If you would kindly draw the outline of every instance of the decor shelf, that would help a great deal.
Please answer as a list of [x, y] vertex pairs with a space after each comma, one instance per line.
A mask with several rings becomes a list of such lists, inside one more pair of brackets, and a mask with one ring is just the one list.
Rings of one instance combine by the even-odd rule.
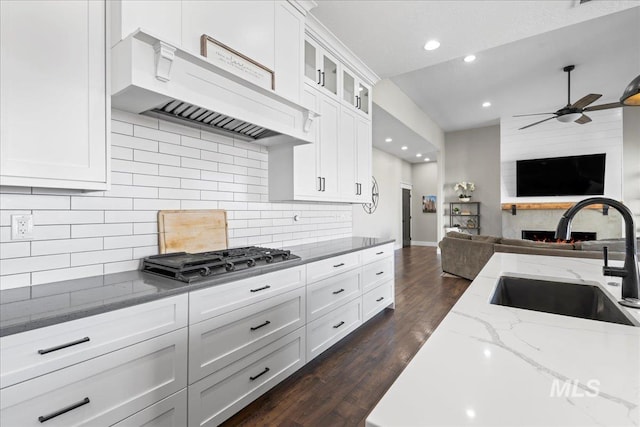
[[479, 235], [480, 233], [480, 202], [451, 202], [449, 205], [449, 227], [457, 227], [458, 229], [472, 231]]

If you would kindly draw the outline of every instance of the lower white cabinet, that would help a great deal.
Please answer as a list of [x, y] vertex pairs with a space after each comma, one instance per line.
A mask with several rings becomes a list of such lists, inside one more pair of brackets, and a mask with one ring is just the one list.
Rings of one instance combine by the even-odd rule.
[[394, 302], [393, 294], [394, 288], [392, 279], [369, 291], [363, 295], [363, 322], [365, 322], [388, 306]]
[[310, 361], [344, 337], [357, 328], [362, 324], [362, 302], [361, 298], [356, 298], [351, 301], [316, 320], [307, 324], [307, 361]]
[[162, 400], [114, 425], [114, 427], [183, 427], [187, 425], [187, 390], [186, 388]]
[[300, 368], [305, 364], [305, 337], [304, 328], [299, 329], [256, 351], [226, 367], [189, 386], [188, 398], [189, 402], [189, 427], [204, 426], [216, 426]]
[[190, 384], [210, 374], [291, 332], [305, 325], [305, 288], [300, 288], [243, 308], [190, 326], [189, 331], [190, 338], [189, 365], [189, 380]]
[[12, 386], [0, 389], [0, 426], [39, 426], [45, 422], [50, 426], [67, 426], [83, 424], [94, 425], [111, 425], [184, 388], [187, 384], [187, 329], [183, 328], [160, 336]]
[[342, 304], [362, 294], [361, 277], [361, 269], [355, 269], [312, 284], [307, 285], [307, 320], [312, 321], [331, 311]]

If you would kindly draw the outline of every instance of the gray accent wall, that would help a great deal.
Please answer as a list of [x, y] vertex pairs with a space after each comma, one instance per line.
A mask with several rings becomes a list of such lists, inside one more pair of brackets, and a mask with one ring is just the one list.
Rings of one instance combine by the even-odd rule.
[[445, 168], [444, 196], [445, 208], [443, 214], [444, 225], [449, 225], [448, 210], [448, 202], [457, 201], [457, 195], [453, 189], [454, 184], [461, 181], [470, 181], [475, 183], [476, 189], [471, 200], [481, 202], [481, 234], [500, 236], [502, 232], [502, 224], [500, 192], [500, 125], [445, 133], [445, 145], [446, 149]]
[[636, 107], [625, 107], [623, 110], [623, 201], [632, 211], [635, 215], [636, 233], [640, 237], [640, 108]]
[[[433, 162], [427, 163], [418, 163], [412, 165], [412, 233], [412, 244], [424, 245], [436, 244], [438, 240], [437, 231], [437, 217], [441, 212], [431, 213], [424, 213], [422, 210], [422, 196], [437, 195], [438, 187], [438, 163]], [[441, 211], [441, 204], [438, 204], [437, 210]]]

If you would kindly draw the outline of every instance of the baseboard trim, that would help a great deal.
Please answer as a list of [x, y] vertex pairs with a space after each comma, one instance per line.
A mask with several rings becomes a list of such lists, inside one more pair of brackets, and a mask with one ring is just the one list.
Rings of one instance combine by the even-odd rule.
[[437, 247], [437, 242], [421, 241], [411, 241], [411, 246], [422, 246]]

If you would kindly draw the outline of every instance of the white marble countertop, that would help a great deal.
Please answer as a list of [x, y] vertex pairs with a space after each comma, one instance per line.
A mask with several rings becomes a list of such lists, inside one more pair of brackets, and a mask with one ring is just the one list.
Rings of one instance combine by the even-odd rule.
[[[367, 426], [438, 426], [447, 425], [522, 426], [640, 426], [640, 327], [629, 326], [489, 304], [499, 276], [509, 275], [596, 284], [619, 300], [621, 287], [607, 285], [621, 280], [602, 276], [602, 260], [496, 253], [373, 410], [367, 419]], [[640, 325], [640, 311], [622, 307], [635, 323]], [[623, 265], [620, 261], [610, 265]]]

